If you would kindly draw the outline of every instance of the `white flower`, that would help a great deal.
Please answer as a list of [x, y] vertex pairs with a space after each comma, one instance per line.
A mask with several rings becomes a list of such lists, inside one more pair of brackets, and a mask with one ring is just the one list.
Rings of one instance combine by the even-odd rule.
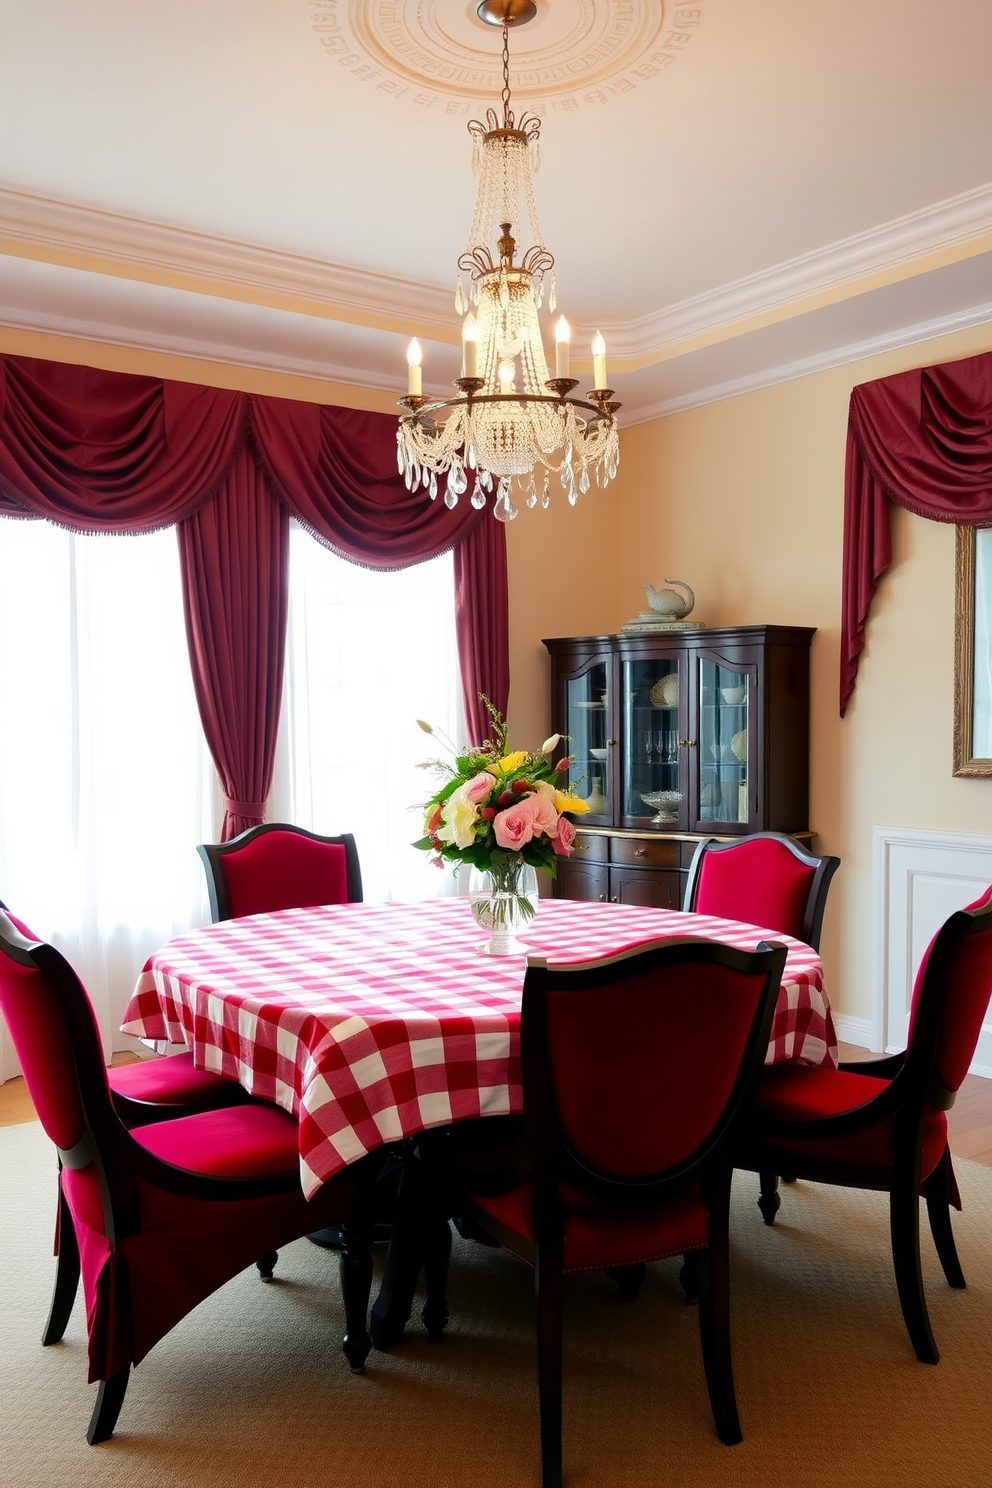
[[560, 741], [561, 737], [559, 733], [555, 733], [543, 742], [541, 749], [541, 754], [546, 757], [550, 756]]
[[462, 785], [452, 792], [443, 806], [441, 823], [435, 834], [440, 841], [463, 849], [469, 847], [475, 841], [475, 826], [478, 819], [478, 807], [466, 798], [466, 785]]

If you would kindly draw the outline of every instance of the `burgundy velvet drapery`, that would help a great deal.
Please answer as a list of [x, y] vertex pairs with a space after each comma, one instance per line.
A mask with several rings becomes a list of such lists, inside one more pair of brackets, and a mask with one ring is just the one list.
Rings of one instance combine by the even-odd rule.
[[843, 717], [854, 688], [872, 597], [891, 560], [889, 500], [928, 519], [959, 525], [992, 526], [992, 356], [990, 352], [951, 363], [916, 369], [855, 387], [851, 393], [846, 461], [841, 638], [840, 712]]
[[321, 540], [350, 560], [380, 568], [405, 567], [453, 547], [458, 573], [460, 547], [467, 542], [479, 588], [462, 582], [455, 593], [465, 706], [472, 720], [482, 690], [504, 711], [509, 687], [505, 667], [507, 612], [505, 536], [499, 524], [465, 504], [453, 512], [405, 489], [395, 470], [395, 422], [391, 417], [16, 357], [0, 357], [0, 515], [45, 518], [76, 530], [115, 532], [151, 530], [177, 524], [191, 665], [204, 728], [227, 800], [224, 837], [262, 819], [271, 777], [281, 686], [286, 620], [288, 513], [294, 513]]
[[288, 607], [289, 563], [289, 512], [271, 496], [266, 474], [242, 448], [213, 499], [178, 526], [187, 638], [197, 703], [207, 742], [225, 795], [224, 841], [264, 819], [265, 805], [272, 778], [281, 699]]
[[363, 565], [381, 569], [404, 567], [454, 549], [456, 627], [464, 702], [471, 743], [486, 739], [490, 721], [479, 694], [485, 694], [505, 716], [509, 693], [508, 600], [505, 533], [488, 512], [477, 513], [465, 505], [451, 510], [425, 499], [422, 491], [411, 494], [397, 477], [393, 420], [389, 420], [389, 440], [381, 435], [383, 415], [272, 399], [255, 399], [252, 404], [253, 430], [259, 453], [283, 502], [312, 534], [341, 555]]

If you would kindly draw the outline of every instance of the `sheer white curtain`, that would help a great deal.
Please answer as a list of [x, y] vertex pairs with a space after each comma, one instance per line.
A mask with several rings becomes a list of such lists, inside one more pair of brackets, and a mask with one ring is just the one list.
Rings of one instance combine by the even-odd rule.
[[451, 891], [451, 875], [438, 870], [410, 844], [423, 833], [421, 804], [434, 788], [433, 778], [417, 765], [438, 752], [436, 743], [416, 726], [420, 717], [459, 741], [465, 738], [455, 631], [453, 565], [451, 553], [404, 570], [383, 572], [360, 568], [337, 557], [294, 523], [291, 535], [290, 611], [284, 695], [275, 781], [267, 815], [325, 833], [353, 831], [360, 854], [365, 900], [424, 898]]
[[[175, 532], [119, 537], [73, 535], [46, 522], [0, 520], [0, 630], [4, 643], [4, 690], [0, 707], [0, 897], [32, 930], [64, 951], [92, 995], [107, 1052], [132, 1044], [117, 1031], [138, 970], [159, 944], [210, 918], [197, 843], [217, 839], [223, 812], [219, 789], [200, 726], [189, 670]], [[372, 572], [341, 561], [297, 527], [293, 532], [290, 633], [277, 776], [267, 815], [326, 832], [353, 831], [359, 847], [366, 899], [419, 898], [450, 890], [450, 880], [409, 845], [422, 833], [419, 804], [429, 792], [431, 778], [415, 766], [436, 748], [415, 724], [423, 716], [458, 740], [464, 737], [455, 633], [451, 555], [396, 573]], [[18, 1070], [0, 1025], [0, 1081]]]
[[[4, 694], [0, 710], [0, 897], [32, 930], [64, 951], [92, 995], [107, 1050], [127, 1043], [117, 1031], [140, 964], [160, 943], [208, 918], [203, 872], [194, 848], [216, 832], [217, 787], [196, 711], [185, 637], [175, 531], [128, 537], [77, 536], [43, 521], [0, 521], [0, 632], [4, 639]], [[0, 1078], [12, 1073], [10, 1049], [0, 1049]]]

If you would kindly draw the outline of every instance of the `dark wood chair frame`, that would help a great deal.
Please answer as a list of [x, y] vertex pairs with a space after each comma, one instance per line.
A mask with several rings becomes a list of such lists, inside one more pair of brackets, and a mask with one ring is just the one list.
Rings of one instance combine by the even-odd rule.
[[948, 1111], [957, 1095], [944, 1085], [935, 1065], [949, 969], [961, 937], [987, 930], [992, 922], [992, 904], [983, 910], [959, 910], [945, 922], [931, 948], [919, 999], [913, 1036], [908, 1050], [876, 1059], [839, 1064], [840, 1070], [890, 1080], [883, 1093], [848, 1111], [806, 1121], [755, 1121], [735, 1159], [737, 1167], [759, 1172], [759, 1205], [766, 1225], [772, 1225], [781, 1203], [775, 1169], [761, 1149], [762, 1137], [811, 1143], [854, 1135], [892, 1117], [891, 1179], [880, 1173], [873, 1183], [864, 1175], [846, 1183], [837, 1163], [808, 1154], [788, 1156], [789, 1177], [888, 1191], [893, 1265], [901, 1309], [916, 1356], [921, 1362], [936, 1364], [940, 1359], [927, 1308], [921, 1268], [919, 1199], [922, 1191], [937, 1255], [949, 1286], [960, 1289], [966, 1285], [953, 1237], [949, 1206], [960, 1207], [949, 1147], [927, 1180], [920, 1179], [925, 1109]]
[[273, 822], [251, 827], [223, 844], [199, 844], [197, 849], [205, 868], [210, 904], [211, 917], [214, 923], [233, 918], [229, 894], [223, 869], [223, 861], [226, 856], [236, 853], [256, 838], [275, 831], [292, 834], [323, 844], [344, 846], [346, 861], [348, 902], [362, 902], [363, 894], [360, 861], [354, 836], [350, 832], [334, 836], [324, 836], [291, 824]]
[[[93, 1078], [94, 1060], [102, 1064], [102, 1055], [83, 989], [71, 967], [53, 946], [29, 940], [0, 912], [0, 953], [23, 966], [43, 971], [62, 1007], [71, 1043], [84, 1121], [83, 1131], [70, 1149], [56, 1148], [60, 1166], [76, 1170], [95, 1163], [103, 1196], [105, 1233], [112, 1247], [140, 1230], [141, 1218], [136, 1178], [142, 1178], [164, 1190], [191, 1198], [220, 1201], [259, 1198], [299, 1190], [298, 1172], [242, 1179], [208, 1176], [177, 1167], [154, 1156], [134, 1140], [107, 1097], [105, 1086]], [[340, 1274], [346, 1324], [342, 1348], [353, 1370], [361, 1371], [372, 1344], [367, 1325], [373, 1268], [366, 1220], [359, 1202], [353, 1222], [341, 1226], [345, 1245], [340, 1258]], [[79, 1272], [79, 1252], [71, 1213], [60, 1187], [58, 1230], [60, 1251], [69, 1249], [70, 1261], [58, 1266], [52, 1304], [41, 1342], [48, 1346], [62, 1339], [73, 1307]], [[124, 1399], [130, 1374], [130, 1365], [100, 1383], [86, 1437], [91, 1446], [111, 1437]], [[360, 1194], [367, 1176], [363, 1164], [355, 1164], [343, 1172], [341, 1182], [359, 1183]], [[264, 1259], [257, 1262], [264, 1275]]]
[[[529, 1247], [519, 1234], [504, 1229], [458, 1185], [457, 1173], [448, 1172], [448, 1211], [518, 1254], [526, 1253], [535, 1269], [543, 1488], [558, 1488], [562, 1478], [562, 1291], [564, 1256], [559, 1184], [569, 1185], [607, 1204], [657, 1205], [698, 1184], [710, 1211], [710, 1242], [693, 1269], [693, 1294], [698, 1286], [700, 1338], [706, 1381], [718, 1435], [728, 1445], [742, 1440], [733, 1379], [730, 1339], [729, 1213], [733, 1150], [764, 1060], [786, 955], [785, 947], [763, 942], [755, 952], [744, 952], [715, 942], [686, 937], [642, 946], [595, 964], [555, 968], [529, 960], [524, 986], [521, 1019], [521, 1046], [524, 1110], [522, 1143], [508, 1158], [503, 1182], [495, 1171], [476, 1191], [496, 1193], [530, 1173], [534, 1189], [535, 1244]], [[584, 990], [616, 979], [618, 996], [625, 978], [651, 967], [700, 961], [763, 974], [766, 979], [730, 1098], [705, 1143], [674, 1169], [633, 1178], [593, 1167], [571, 1143], [561, 1127], [552, 1095], [546, 1000], [548, 991]], [[435, 1148], [430, 1162], [436, 1173], [444, 1169], [443, 1154]], [[643, 1266], [624, 1269], [643, 1274]]]
[[[707, 854], [736, 850], [746, 843], [761, 840], [776, 841], [787, 849], [798, 861], [815, 870], [810, 886], [803, 917], [802, 931], [798, 938], [818, 951], [827, 894], [832, 877], [840, 865], [840, 858], [832, 855], [819, 856], [806, 852], [793, 838], [781, 833], [769, 831], [751, 834], [730, 842], [711, 837], [704, 838], [698, 845], [689, 868], [683, 907], [685, 912], [694, 911], [704, 859]], [[768, 925], [769, 930], [778, 928]]]

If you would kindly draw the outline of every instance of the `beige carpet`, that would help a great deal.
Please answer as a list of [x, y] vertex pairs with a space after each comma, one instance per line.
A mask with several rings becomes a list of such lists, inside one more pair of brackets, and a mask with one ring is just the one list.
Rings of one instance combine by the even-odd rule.
[[[417, 1324], [405, 1345], [387, 1356], [373, 1352], [366, 1375], [351, 1377], [338, 1348], [342, 1325], [334, 1258], [303, 1240], [282, 1253], [274, 1285], [246, 1272], [186, 1320], [134, 1372], [114, 1440], [91, 1449], [83, 1437], [96, 1389], [86, 1384], [84, 1319], [79, 1299], [63, 1345], [43, 1350], [39, 1342], [49, 1299], [56, 1160], [37, 1123], [0, 1129], [0, 1480], [6, 1488], [200, 1488], [517, 1488], [538, 1488], [536, 1395], [530, 1272], [510, 1257], [456, 1240], [449, 1293], [453, 1316], [444, 1344], [432, 1348]], [[965, 1209], [956, 1229], [968, 1290], [954, 1293], [944, 1285], [927, 1238], [924, 1261], [933, 1322], [943, 1357], [936, 1369], [916, 1363], [905, 1334], [890, 1272], [885, 1199], [802, 1184], [786, 1190], [779, 1222], [771, 1233], [760, 1223], [749, 1175], [740, 1177], [733, 1218], [734, 1348], [744, 1444], [727, 1449], [715, 1438], [702, 1376], [695, 1311], [682, 1302], [674, 1263], [654, 1266], [637, 1305], [622, 1305], [612, 1284], [598, 1276], [572, 1279], [567, 1292], [565, 1454], [567, 1488], [765, 1488], [769, 1485], [853, 1488], [990, 1488], [992, 1474], [992, 1170], [958, 1164]]]

